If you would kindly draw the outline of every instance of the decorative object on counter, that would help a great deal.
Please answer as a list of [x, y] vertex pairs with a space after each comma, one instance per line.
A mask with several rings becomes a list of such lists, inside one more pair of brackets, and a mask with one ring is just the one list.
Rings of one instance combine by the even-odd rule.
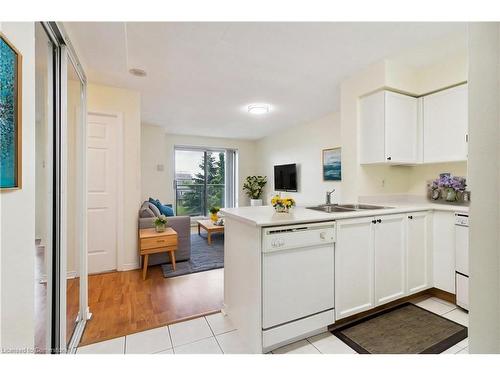
[[264, 187], [267, 183], [267, 176], [247, 176], [243, 185], [243, 190], [250, 199], [251, 206], [262, 206], [262, 199], [261, 199]]
[[161, 215], [157, 217], [156, 216], [153, 220], [153, 224], [154, 222], [156, 232], [161, 233], [161, 232], [165, 232], [167, 223], [168, 221], [167, 217], [165, 215]]
[[322, 159], [323, 181], [341, 181], [341, 147], [336, 148], [326, 149], [322, 150]]
[[276, 195], [271, 199], [271, 203], [277, 213], [289, 213], [291, 207], [295, 206], [295, 200], [292, 198], [281, 198], [280, 196]]
[[22, 138], [21, 136], [22, 120], [21, 116], [22, 112], [22, 56], [10, 41], [0, 32], [0, 140], [0, 189], [20, 189], [22, 173], [21, 165], [22, 159]]
[[453, 176], [449, 173], [441, 173], [438, 178], [434, 180], [429, 184], [429, 188], [430, 198], [433, 200], [437, 200], [442, 199], [448, 202], [468, 202], [470, 198], [470, 192], [466, 192], [466, 179], [463, 177]]
[[212, 207], [209, 209], [211, 216], [210, 214], [210, 218], [215, 224], [218, 220], [218, 213], [220, 209], [221, 208], [216, 207]]

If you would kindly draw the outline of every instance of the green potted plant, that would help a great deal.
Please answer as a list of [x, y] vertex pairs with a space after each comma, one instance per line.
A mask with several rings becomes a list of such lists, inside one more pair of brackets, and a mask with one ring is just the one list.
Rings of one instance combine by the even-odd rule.
[[264, 187], [267, 182], [267, 176], [247, 176], [243, 185], [243, 190], [250, 199], [250, 206], [262, 206], [262, 199], [261, 199], [263, 192]]
[[167, 224], [168, 220], [166, 216], [162, 215], [158, 216], [153, 219], [153, 224], [154, 222], [156, 232], [164, 232], [166, 229]]
[[220, 209], [217, 207], [211, 207], [209, 210], [210, 214], [211, 214], [210, 218], [214, 223], [218, 221], [218, 215], [217, 215]]

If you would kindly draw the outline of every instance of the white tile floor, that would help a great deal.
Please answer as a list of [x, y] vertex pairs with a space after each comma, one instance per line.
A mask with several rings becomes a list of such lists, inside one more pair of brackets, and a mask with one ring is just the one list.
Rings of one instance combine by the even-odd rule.
[[[248, 353], [243, 340], [228, 318], [219, 313], [126, 336], [78, 348], [77, 354], [128, 354], [137, 353], [178, 354], [229, 354]], [[356, 352], [336, 337], [328, 333], [323, 333], [274, 350], [272, 354], [355, 354]], [[416, 303], [421, 307], [468, 327], [468, 314], [454, 305], [433, 297]], [[468, 354], [468, 338], [446, 350], [443, 354]]]

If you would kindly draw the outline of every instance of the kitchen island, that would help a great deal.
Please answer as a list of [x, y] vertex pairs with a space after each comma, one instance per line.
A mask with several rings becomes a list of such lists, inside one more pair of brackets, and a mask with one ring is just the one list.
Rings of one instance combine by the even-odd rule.
[[[227, 314], [251, 353], [264, 353], [286, 344], [324, 331], [336, 321], [436, 286], [433, 281], [436, 277], [450, 295], [453, 291], [451, 283], [454, 276], [454, 261], [449, 247], [442, 247], [442, 236], [439, 249], [433, 253], [433, 212], [439, 212], [453, 219], [455, 211], [467, 210], [463, 207], [427, 204], [402, 204], [383, 209], [328, 213], [297, 206], [290, 214], [277, 214], [271, 206], [222, 209], [225, 220], [225, 245], [224, 300], [223, 312]], [[441, 233], [449, 233], [448, 229], [436, 228]]]

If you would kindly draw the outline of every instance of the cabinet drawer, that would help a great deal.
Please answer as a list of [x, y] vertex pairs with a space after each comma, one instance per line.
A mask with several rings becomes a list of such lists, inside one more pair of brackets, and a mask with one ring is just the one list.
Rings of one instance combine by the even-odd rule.
[[157, 237], [151, 238], [141, 239], [141, 250], [151, 249], [156, 248], [172, 246], [176, 246], [177, 244], [177, 236], [165, 236], [163, 237]]

